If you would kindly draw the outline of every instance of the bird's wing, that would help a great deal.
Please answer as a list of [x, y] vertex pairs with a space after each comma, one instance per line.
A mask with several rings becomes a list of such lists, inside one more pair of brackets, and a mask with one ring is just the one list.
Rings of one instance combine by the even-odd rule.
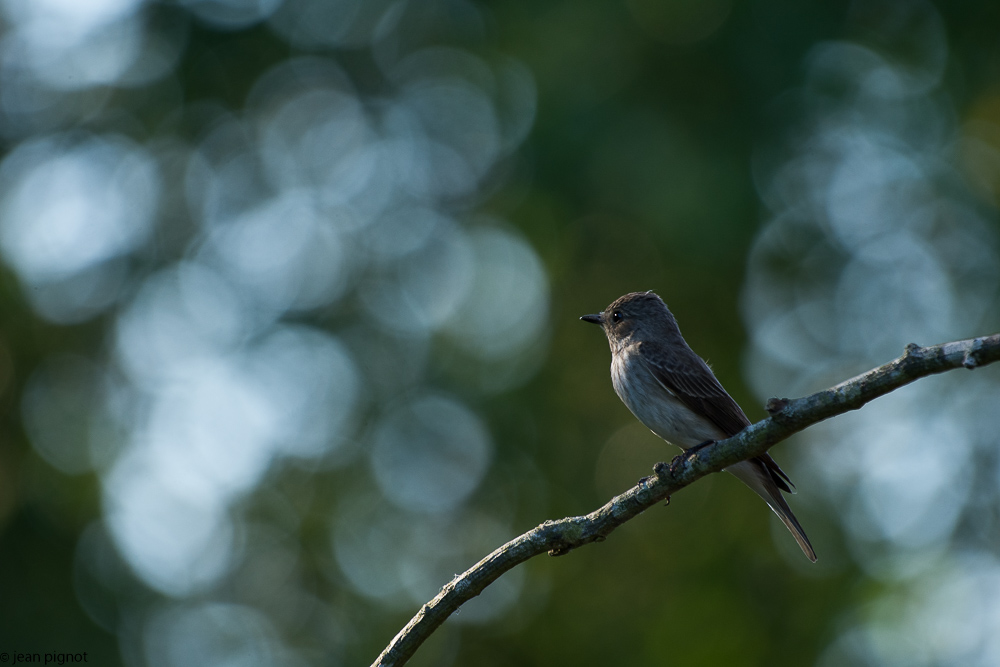
[[[643, 353], [639, 356], [647, 365], [652, 374], [666, 389], [691, 410], [709, 420], [728, 436], [733, 436], [751, 424], [740, 407], [725, 390], [705, 362], [692, 351], [687, 350], [688, 354], [679, 359], [676, 353], [667, 350], [665, 346], [656, 343], [642, 342]], [[792, 482], [768, 453], [750, 460], [755, 464], [759, 465], [781, 490], [791, 492]]]
[[652, 374], [666, 389], [691, 410], [707, 419], [729, 436], [739, 433], [751, 423], [738, 405], [725, 390], [705, 363], [691, 350], [682, 358], [675, 352], [669, 351], [664, 345], [645, 341], [641, 345], [642, 352], [639, 356], [647, 365]]

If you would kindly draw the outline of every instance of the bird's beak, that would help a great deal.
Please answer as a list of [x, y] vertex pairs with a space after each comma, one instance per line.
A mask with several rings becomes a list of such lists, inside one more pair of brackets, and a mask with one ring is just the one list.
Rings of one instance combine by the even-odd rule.
[[602, 313], [594, 314], [585, 315], [579, 318], [583, 321], [600, 325], [602, 322]]

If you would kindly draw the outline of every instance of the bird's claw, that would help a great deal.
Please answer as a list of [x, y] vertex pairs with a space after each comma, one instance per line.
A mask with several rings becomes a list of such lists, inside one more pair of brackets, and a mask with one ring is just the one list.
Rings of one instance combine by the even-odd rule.
[[670, 473], [674, 473], [681, 464], [686, 462], [690, 462], [699, 451], [711, 445], [715, 444], [716, 441], [712, 440], [708, 440], [691, 447], [687, 449], [682, 453], [674, 457], [669, 466]]

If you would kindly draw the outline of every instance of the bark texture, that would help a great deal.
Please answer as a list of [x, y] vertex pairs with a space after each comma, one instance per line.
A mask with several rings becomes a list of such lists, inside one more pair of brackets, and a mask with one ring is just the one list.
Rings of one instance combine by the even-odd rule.
[[435, 598], [426, 603], [392, 641], [374, 663], [373, 667], [402, 666], [438, 627], [465, 602], [480, 594], [487, 586], [518, 564], [543, 553], [558, 556], [589, 543], [602, 541], [619, 526], [700, 478], [743, 460], [764, 454], [771, 446], [820, 421], [861, 407], [868, 402], [923, 377], [958, 368], [972, 369], [1000, 360], [1000, 333], [988, 336], [924, 347], [910, 343], [901, 357], [826, 390], [798, 399], [770, 399], [765, 406], [770, 416], [748, 427], [737, 435], [704, 448], [692, 455], [678, 457], [673, 464], [658, 463], [653, 467], [654, 475], [587, 515], [545, 522], [500, 547], [444, 586]]

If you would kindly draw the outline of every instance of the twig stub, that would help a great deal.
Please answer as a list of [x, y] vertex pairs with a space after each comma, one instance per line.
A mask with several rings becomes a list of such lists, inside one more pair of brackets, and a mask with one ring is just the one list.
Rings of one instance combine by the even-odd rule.
[[781, 398], [773, 397], [768, 399], [764, 407], [767, 412], [772, 416], [781, 412], [789, 405], [789, 398]]

